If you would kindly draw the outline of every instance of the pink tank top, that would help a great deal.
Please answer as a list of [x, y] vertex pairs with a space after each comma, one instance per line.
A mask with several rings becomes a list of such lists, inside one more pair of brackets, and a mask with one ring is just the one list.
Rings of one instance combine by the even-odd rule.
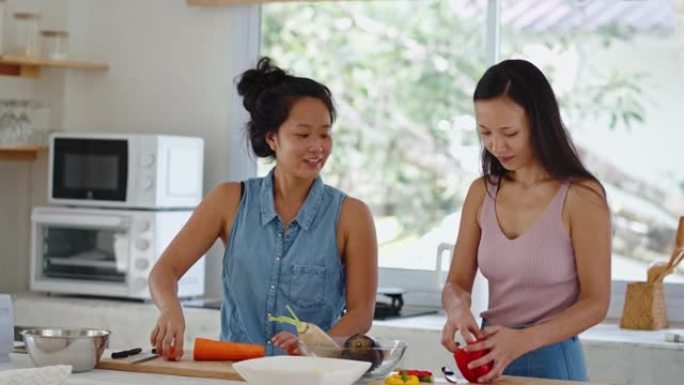
[[579, 294], [579, 285], [572, 242], [562, 222], [562, 210], [569, 184], [562, 184], [555, 196], [539, 219], [527, 230], [515, 239], [508, 239], [500, 228], [495, 211], [495, 199], [498, 187], [487, 182], [487, 189], [480, 215], [481, 235], [477, 257], [480, 270], [488, 281], [489, 293], [489, 308], [480, 315], [491, 324], [509, 327], [538, 324], [548, 320], [558, 313], [575, 303]]

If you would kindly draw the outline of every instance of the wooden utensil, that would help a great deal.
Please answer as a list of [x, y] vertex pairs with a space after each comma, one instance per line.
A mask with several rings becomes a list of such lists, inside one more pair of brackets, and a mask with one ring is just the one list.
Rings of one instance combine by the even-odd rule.
[[656, 276], [654, 282], [662, 282], [666, 276], [672, 273], [677, 266], [684, 258], [684, 249], [680, 249], [673, 253], [670, 260], [663, 270]]
[[674, 250], [668, 262], [655, 262], [650, 265], [647, 271], [647, 282], [634, 282], [628, 283], [625, 294], [625, 300], [619, 327], [626, 329], [653, 330], [668, 327], [667, 316], [667, 311], [665, 303], [663, 279], [669, 274], [673, 272], [676, 267], [684, 258], [684, 217], [680, 217], [675, 237], [675, 245]]
[[680, 249], [684, 248], [684, 216], [680, 216], [679, 220], [678, 229], [675, 236], [675, 249]]
[[647, 270], [647, 282], [650, 283], [656, 282], [656, 279], [668, 268], [669, 261], [656, 261], [651, 264]]
[[684, 216], [680, 216], [677, 230], [675, 236], [675, 245], [674, 250], [665, 268], [654, 269], [658, 272], [651, 273], [650, 268], [647, 272], [649, 279], [653, 273], [653, 281], [648, 282], [662, 282], [666, 276], [673, 272], [676, 267], [682, 260], [684, 251]]

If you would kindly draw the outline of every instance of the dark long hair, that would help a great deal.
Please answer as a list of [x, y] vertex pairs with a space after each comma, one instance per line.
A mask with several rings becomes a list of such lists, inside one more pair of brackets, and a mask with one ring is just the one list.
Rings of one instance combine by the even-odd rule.
[[[576, 150], [562, 122], [558, 104], [550, 83], [541, 71], [530, 62], [523, 60], [505, 60], [489, 68], [478, 82], [473, 95], [474, 101], [493, 99], [504, 95], [525, 109], [530, 124], [531, 142], [535, 155], [545, 170], [553, 179], [571, 181], [589, 179], [598, 182], [597, 178], [587, 170], [580, 160]], [[482, 145], [481, 159], [483, 176], [492, 184], [496, 180], [510, 179], [510, 172]]]
[[326, 106], [330, 114], [331, 124], [335, 119], [336, 112], [330, 90], [324, 85], [309, 78], [293, 76], [273, 64], [271, 59], [267, 57], [262, 57], [255, 68], [248, 70], [239, 76], [237, 87], [239, 95], [243, 97], [243, 105], [250, 115], [250, 121], [246, 123], [245, 130], [255, 154], [260, 157], [275, 157], [274, 153], [268, 145], [266, 139], [268, 133], [277, 133], [278, 129], [287, 118], [293, 104], [302, 97], [311, 97], [321, 100]]

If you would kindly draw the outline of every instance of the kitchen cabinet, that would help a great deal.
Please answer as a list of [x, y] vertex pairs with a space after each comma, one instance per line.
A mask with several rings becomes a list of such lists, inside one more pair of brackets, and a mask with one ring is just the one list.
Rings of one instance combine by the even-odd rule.
[[108, 69], [108, 64], [63, 60], [54, 60], [42, 58], [31, 58], [18, 56], [4, 55], [0, 57], [0, 75], [15, 76], [29, 78], [35, 78], [39, 76], [41, 69], [45, 67], [54, 68], [61, 68], [94, 71], [104, 71]]
[[0, 161], [31, 161], [36, 159], [40, 151], [45, 151], [49, 148], [47, 146], [27, 145], [10, 145], [6, 146], [0, 145]]

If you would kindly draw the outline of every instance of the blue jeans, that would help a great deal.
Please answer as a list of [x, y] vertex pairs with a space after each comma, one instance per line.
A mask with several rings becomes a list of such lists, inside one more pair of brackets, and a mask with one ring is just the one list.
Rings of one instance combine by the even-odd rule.
[[588, 381], [584, 356], [579, 338], [575, 336], [562, 341], [529, 352], [515, 359], [504, 371], [505, 375], [579, 381]]
[[[578, 337], [574, 336], [560, 342], [545, 346], [529, 352], [519, 357], [509, 364], [502, 374], [506, 375], [576, 381], [588, 381], [585, 359], [581, 343]], [[487, 325], [486, 320], [482, 324]]]

